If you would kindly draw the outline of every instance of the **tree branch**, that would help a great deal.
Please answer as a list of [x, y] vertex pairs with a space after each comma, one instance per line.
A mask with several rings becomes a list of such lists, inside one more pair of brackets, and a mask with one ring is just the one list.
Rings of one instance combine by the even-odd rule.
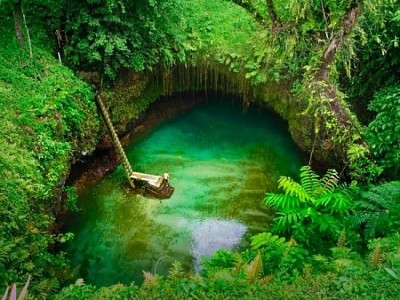
[[315, 77], [318, 81], [322, 81], [327, 80], [331, 64], [333, 63], [337, 50], [340, 46], [346, 39], [349, 35], [354, 27], [358, 18], [360, 11], [360, 6], [356, 6], [349, 9], [345, 17], [342, 21], [341, 27], [334, 36], [330, 42], [323, 55], [321, 60], [321, 64], [320, 68]]

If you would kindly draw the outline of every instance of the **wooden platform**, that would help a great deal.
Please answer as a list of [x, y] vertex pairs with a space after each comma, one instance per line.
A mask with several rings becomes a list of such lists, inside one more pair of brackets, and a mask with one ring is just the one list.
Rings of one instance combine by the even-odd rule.
[[136, 186], [140, 182], [144, 186], [145, 192], [156, 198], [163, 199], [170, 198], [174, 192], [174, 188], [167, 183], [161, 176], [152, 175], [143, 173], [135, 172], [131, 172], [130, 178]]
[[161, 176], [152, 175], [143, 173], [136, 172], [132, 172], [130, 176], [130, 178], [136, 180], [145, 181], [150, 184], [154, 186], [159, 187], [161, 186], [163, 179]]

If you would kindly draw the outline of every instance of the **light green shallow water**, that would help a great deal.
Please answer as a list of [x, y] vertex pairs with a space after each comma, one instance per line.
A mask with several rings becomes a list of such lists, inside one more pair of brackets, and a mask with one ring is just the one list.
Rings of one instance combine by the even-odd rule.
[[121, 166], [97, 184], [88, 187], [79, 197], [79, 205], [82, 210], [70, 219], [68, 230], [75, 233], [75, 238], [67, 248], [74, 265], [82, 264], [82, 275], [86, 281], [99, 285], [119, 283], [142, 282], [142, 270], [166, 274], [173, 261], [179, 260], [187, 270], [199, 271], [201, 256], [211, 254], [220, 248], [237, 249], [246, 247], [250, 235], [267, 229], [271, 218], [263, 203], [264, 192], [275, 190], [277, 179], [282, 175], [294, 176], [301, 165], [300, 155], [281, 120], [272, 114], [252, 107], [244, 114], [240, 103], [214, 100], [200, 105], [189, 112], [165, 123], [141, 141], [127, 148], [127, 155], [135, 171], [158, 175], [166, 171], [170, 172], [170, 181], [176, 191], [169, 200], [160, 201], [133, 194], [127, 183]]

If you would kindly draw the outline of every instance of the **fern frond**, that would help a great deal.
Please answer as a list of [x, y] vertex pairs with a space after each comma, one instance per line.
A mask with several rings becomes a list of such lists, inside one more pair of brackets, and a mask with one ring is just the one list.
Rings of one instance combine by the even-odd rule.
[[337, 244], [338, 247], [346, 247], [346, 234], [345, 230], [342, 230], [338, 239]]
[[230, 270], [225, 268], [226, 269], [222, 269], [212, 274], [213, 279], [218, 280], [233, 281], [234, 279], [234, 278], [230, 272]]
[[175, 261], [171, 266], [169, 270], [168, 277], [168, 278], [174, 280], [183, 277], [184, 273], [184, 271], [181, 262], [177, 261]]
[[369, 214], [361, 213], [363, 214], [358, 214], [353, 216], [353, 217], [349, 220], [353, 222], [351, 223], [354, 227], [355, 223], [357, 226], [361, 226], [361, 225], [366, 223], [369, 218]]
[[241, 254], [236, 252], [236, 253], [233, 254], [233, 257], [235, 262], [234, 266], [232, 270], [233, 274], [239, 274], [245, 264], [245, 260], [243, 258]]
[[358, 254], [357, 253], [352, 251], [353, 250], [347, 247], [333, 247], [332, 249], [331, 247], [332, 257], [335, 260], [344, 259], [348, 259], [355, 260], [359, 258]]
[[291, 208], [293, 209], [301, 207], [301, 203], [297, 197], [291, 196], [283, 194], [281, 194], [267, 193], [264, 200], [266, 205], [274, 208], [278, 210], [286, 209], [287, 208]]
[[59, 282], [55, 279], [46, 279], [39, 282], [39, 283], [35, 285], [33, 289], [35, 294], [39, 295], [40, 298], [47, 299], [49, 295], [55, 292], [59, 287]]
[[320, 177], [312, 170], [310, 166], [307, 165], [300, 168], [300, 181], [301, 185], [304, 189], [309, 195], [313, 195], [314, 191], [320, 187], [321, 186], [320, 181]]
[[221, 266], [213, 266], [211, 267], [207, 267], [205, 271], [206, 275], [206, 276], [211, 277], [215, 276], [213, 275], [220, 272], [221, 271], [227, 269]]
[[321, 179], [320, 181], [321, 183], [321, 187], [317, 190], [318, 195], [323, 195], [329, 193], [333, 193], [338, 186], [339, 178], [337, 171], [333, 169], [329, 169], [326, 173]]
[[328, 258], [326, 256], [319, 254], [315, 255], [312, 256], [312, 257], [314, 261], [315, 261], [319, 264], [326, 264], [328, 262]]
[[294, 181], [292, 178], [283, 176], [278, 180], [279, 185], [278, 186], [284, 190], [285, 194], [285, 195], [294, 196], [300, 200], [301, 202], [312, 201], [312, 199], [310, 195], [305, 189], [302, 185]]
[[247, 281], [251, 282], [249, 283], [254, 283], [261, 275], [263, 271], [262, 257], [260, 253], [258, 253], [256, 257], [250, 263], [247, 268], [246, 277]]
[[315, 204], [316, 207], [323, 206], [323, 207], [327, 207], [332, 212], [337, 212], [340, 214], [348, 213], [351, 208], [352, 208], [353, 202], [351, 198], [340, 192], [328, 193], [316, 199]]
[[355, 195], [358, 195], [360, 191], [360, 189], [357, 185], [357, 182], [351, 182], [351, 183], [349, 186], [347, 183], [343, 183], [339, 184], [335, 191], [338, 192], [340, 192], [345, 195], [351, 198], [355, 198]]
[[297, 242], [292, 236], [289, 241], [287, 243], [288, 247], [292, 247], [297, 245]]
[[276, 225], [279, 232], [287, 232], [292, 226], [293, 225], [297, 223], [301, 218], [300, 219], [300, 214], [295, 212], [292, 212], [288, 213], [277, 213], [277, 217], [275, 219]]
[[364, 211], [375, 211], [377, 208], [375, 204], [371, 202], [368, 202], [362, 199], [355, 202], [355, 207], [357, 210]]
[[0, 263], [4, 262], [5, 261], [11, 256], [10, 253], [13, 252], [13, 249], [16, 245], [12, 243], [8, 244], [2, 241], [0, 241]]
[[335, 266], [337, 271], [343, 271], [348, 268], [354, 265], [354, 261], [351, 259], [344, 258], [340, 258], [333, 261], [333, 263]]
[[191, 279], [194, 281], [192, 282], [199, 283], [203, 283], [204, 281], [203, 277], [198, 273], [197, 273], [193, 275], [192, 274]]
[[346, 195], [341, 192], [337, 193], [335, 193], [333, 197], [334, 198], [334, 202], [332, 204], [332, 209], [342, 214], [347, 212], [352, 208], [353, 204], [352, 198]]
[[376, 233], [377, 231], [379, 214], [375, 214], [377, 213], [373, 214], [370, 214], [365, 227], [365, 234], [368, 239], [371, 239], [376, 237]]
[[321, 214], [321, 215], [316, 214], [313, 218], [313, 222], [319, 227], [320, 232], [325, 232], [329, 234], [331, 238], [335, 238], [334, 234], [340, 230], [340, 228], [341, 224], [337, 222], [337, 218], [336, 220], [332, 215], [325, 214]]
[[313, 270], [313, 266], [310, 264], [305, 264], [303, 268], [303, 275], [306, 280], [310, 280], [312, 277]]
[[270, 275], [265, 276], [259, 280], [260, 284], [264, 285], [265, 284], [271, 281], [272, 281], [273, 277], [274, 279], [274, 274], [270, 274]]
[[271, 246], [276, 247], [280, 247], [286, 243], [286, 242], [285, 238], [274, 235], [273, 236], [271, 232], [265, 232], [261, 233], [251, 237], [251, 247], [254, 251], [262, 247]]
[[149, 288], [154, 286], [158, 286], [159, 285], [158, 276], [155, 274], [153, 274], [150, 272], [143, 271], [144, 281], [142, 285], [143, 288]]
[[370, 264], [374, 266], [378, 266], [382, 263], [383, 259], [383, 253], [382, 249], [380, 245], [377, 245], [370, 254], [369, 259]]

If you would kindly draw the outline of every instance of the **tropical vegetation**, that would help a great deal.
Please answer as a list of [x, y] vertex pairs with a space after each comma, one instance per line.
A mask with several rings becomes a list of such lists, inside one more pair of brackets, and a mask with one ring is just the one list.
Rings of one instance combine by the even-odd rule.
[[[295, 1], [271, 0], [156, 0], [134, 1], [92, 0], [76, 1], [0, 0], [0, 116], [0, 171], [0, 294], [8, 295], [7, 285], [29, 283], [29, 298], [80, 299], [152, 299], [156, 298], [265, 299], [397, 299], [400, 288], [400, 61], [399, 57], [400, 5], [398, 0]], [[178, 261], [172, 265], [168, 277], [145, 272], [142, 286], [117, 284], [110, 287], [96, 287], [83, 281], [58, 246], [74, 237], [58, 226], [66, 211], [76, 209], [75, 189], [66, 184], [72, 165], [94, 151], [99, 139], [104, 134], [94, 103], [95, 89], [81, 77], [96, 85], [97, 91], [103, 93], [118, 128], [123, 131], [128, 121], [138, 116], [161, 96], [184, 91], [217, 91], [241, 96], [244, 103], [256, 100], [272, 109], [288, 122], [291, 135], [307, 158], [297, 178], [281, 177], [276, 185], [281, 191], [266, 191], [265, 204], [274, 210], [275, 216], [270, 231], [253, 236], [247, 250], [240, 252], [222, 250], [203, 262], [204, 269], [201, 274], [187, 274]]]

